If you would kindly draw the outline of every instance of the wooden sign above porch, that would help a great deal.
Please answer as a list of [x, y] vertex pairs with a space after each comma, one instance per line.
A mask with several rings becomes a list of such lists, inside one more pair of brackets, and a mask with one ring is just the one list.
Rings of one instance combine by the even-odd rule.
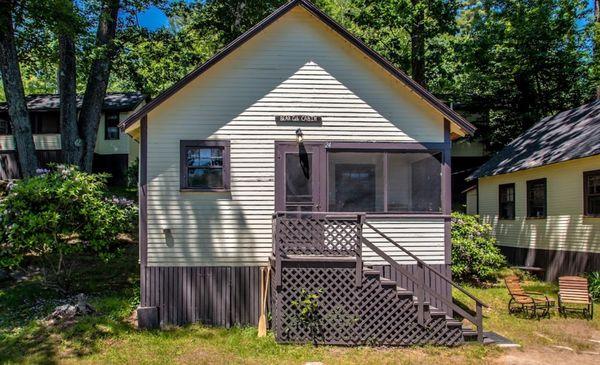
[[277, 115], [279, 116], [275, 116], [275, 120], [277, 123], [282, 122], [287, 122], [294, 123], [298, 122], [307, 123], [321, 123], [322, 121], [322, 117], [320, 116], [304, 115]]

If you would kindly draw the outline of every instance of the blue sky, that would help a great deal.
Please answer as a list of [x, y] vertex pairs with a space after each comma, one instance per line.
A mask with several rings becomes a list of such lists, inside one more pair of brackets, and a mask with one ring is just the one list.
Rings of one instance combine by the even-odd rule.
[[[151, 30], [154, 30], [163, 26], [168, 26], [168, 19], [163, 11], [155, 6], [151, 6], [145, 11], [138, 14], [138, 21], [141, 26]], [[188, 3], [196, 2], [194, 0], [184, 0]]]
[[163, 11], [153, 6], [147, 10], [138, 14], [138, 19], [140, 26], [153, 30], [161, 27], [168, 24], [168, 20]]
[[[153, 6], [138, 15], [138, 19], [140, 26], [153, 30], [164, 26], [168, 25], [168, 20], [166, 16], [163, 11]], [[589, 4], [590, 10], [593, 6], [593, 0], [589, 0]], [[195, 0], [184, 0], [187, 2], [192, 2]]]

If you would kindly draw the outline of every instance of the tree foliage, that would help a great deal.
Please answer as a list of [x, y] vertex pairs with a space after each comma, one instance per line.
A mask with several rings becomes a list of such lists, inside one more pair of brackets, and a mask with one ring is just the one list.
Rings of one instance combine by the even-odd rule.
[[590, 13], [585, 0], [483, 0], [466, 9], [462, 15], [464, 25], [456, 40], [455, 50], [460, 78], [457, 83], [453, 99], [467, 106], [469, 110], [482, 116], [479, 125], [483, 138], [492, 149], [498, 149], [523, 132], [543, 117], [577, 106], [589, 100], [593, 90], [590, 74], [591, 69], [589, 39], [582, 23], [588, 19]]
[[38, 259], [47, 283], [53, 285], [62, 290], [68, 290], [71, 268], [76, 255], [82, 253], [96, 253], [101, 259], [110, 259], [115, 253], [114, 244], [119, 233], [131, 231], [136, 219], [137, 210], [132, 202], [108, 197], [105, 190], [106, 175], [88, 174], [80, 171], [75, 167], [67, 167], [60, 165], [48, 170], [39, 170], [40, 175], [16, 183], [0, 202], [0, 267], [13, 267], [21, 265], [28, 259]]
[[495, 280], [500, 271], [506, 264], [506, 259], [495, 244], [496, 242], [492, 234], [490, 225], [480, 223], [478, 217], [459, 213], [452, 213], [452, 220], [451, 230], [452, 248], [451, 254], [452, 264], [451, 268], [453, 279], [462, 282], [467, 282], [477, 284], [481, 284]]

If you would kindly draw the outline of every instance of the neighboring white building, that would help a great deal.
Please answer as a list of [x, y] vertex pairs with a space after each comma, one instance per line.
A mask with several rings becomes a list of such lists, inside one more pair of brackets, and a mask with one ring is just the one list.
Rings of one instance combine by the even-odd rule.
[[[113, 176], [111, 182], [123, 185], [126, 168], [137, 159], [139, 151], [138, 143], [118, 128], [118, 124], [145, 103], [145, 96], [136, 92], [129, 93], [108, 93], [105, 98], [96, 143], [94, 161], [94, 170], [100, 172], [108, 172]], [[45, 94], [27, 96], [27, 106], [29, 111], [34, 141], [38, 155], [38, 160], [41, 166], [54, 162], [61, 162], [61, 142], [59, 112], [60, 101], [58, 94]], [[14, 179], [20, 177], [18, 162], [14, 139], [11, 133], [10, 121], [6, 103], [0, 103], [0, 179]], [[81, 103], [81, 97], [78, 97], [78, 108]]]
[[484, 222], [492, 225], [498, 243], [513, 264], [546, 268], [546, 277], [550, 280], [563, 273], [581, 273], [600, 269], [600, 99], [578, 108], [566, 111], [542, 120], [508, 145], [472, 175], [470, 179], [478, 179], [476, 187], [467, 191], [467, 211], [472, 214], [479, 214]]

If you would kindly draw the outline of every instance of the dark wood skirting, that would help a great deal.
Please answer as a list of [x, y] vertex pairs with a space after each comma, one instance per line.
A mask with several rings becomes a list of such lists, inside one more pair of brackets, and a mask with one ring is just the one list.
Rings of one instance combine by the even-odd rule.
[[[199, 322], [210, 325], [230, 327], [236, 325], [257, 325], [260, 312], [260, 267], [143, 267], [141, 281], [141, 307], [158, 307], [160, 324], [184, 325], [188, 323]], [[392, 271], [390, 266], [377, 266], [376, 268], [387, 278], [397, 281], [399, 286], [409, 290], [414, 290], [411, 283], [400, 274]], [[445, 282], [438, 282], [434, 280], [430, 284], [435, 290], [450, 297], [450, 289]], [[450, 312], [434, 298], [428, 298], [432, 306]], [[443, 274], [449, 269], [449, 265], [431, 265]], [[416, 271], [415, 265], [405, 265], [406, 270]], [[267, 314], [271, 308], [270, 301], [267, 305]]]
[[104, 155], [95, 153], [93, 157], [93, 173], [106, 173], [110, 174], [108, 181], [108, 186], [125, 186], [127, 183], [127, 171], [129, 164], [129, 158], [128, 154], [110, 154]]
[[194, 322], [200, 322], [210, 325], [229, 327], [233, 325], [257, 325], [260, 313], [260, 267], [142, 267], [141, 307], [158, 307], [160, 325], [170, 324], [181, 325]]
[[529, 248], [523, 248], [503, 246], [499, 247], [508, 260], [511, 265], [524, 266], [540, 267], [545, 269], [544, 279], [550, 281], [556, 280], [559, 276], [566, 275], [575, 275], [600, 270], [600, 253], [596, 253], [572, 251], [567, 251], [549, 250]]
[[20, 171], [18, 161], [18, 156], [16, 151], [2, 151], [0, 154], [0, 180], [9, 180], [16, 179], [20, 178]]
[[[416, 285], [406, 277], [399, 272], [395, 270], [394, 271], [390, 265], [380, 265], [372, 267], [379, 271], [383, 277], [397, 282], [400, 287], [411, 291], [416, 292]], [[451, 285], [436, 275], [427, 275], [425, 284], [432, 288], [436, 292], [443, 295], [448, 299], [452, 299]], [[442, 310], [451, 315], [451, 309], [446, 305], [437, 299], [430, 296], [426, 293], [426, 299], [430, 304], [432, 306]], [[444, 264], [438, 264], [436, 265], [430, 265], [435, 269], [449, 278], [451, 278], [450, 265]], [[415, 276], [419, 274], [417, 265], [402, 265], [403, 268]]]
[[[17, 151], [12, 150], [10, 151], [0, 151], [0, 180], [9, 180], [22, 178], [20, 167], [18, 160], [18, 155]], [[36, 150], [36, 155], [38, 162], [40, 168], [47, 168], [50, 163], [58, 163], [62, 162], [62, 154], [61, 150]]]

